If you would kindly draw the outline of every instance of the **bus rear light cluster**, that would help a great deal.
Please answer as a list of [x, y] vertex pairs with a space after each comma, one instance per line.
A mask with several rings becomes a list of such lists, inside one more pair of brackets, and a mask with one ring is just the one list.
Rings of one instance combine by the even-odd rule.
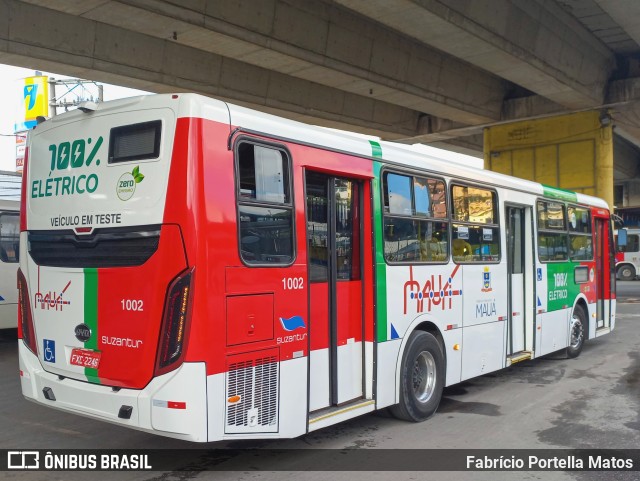
[[163, 319], [160, 335], [158, 350], [158, 358], [156, 368], [156, 375], [161, 375], [175, 368], [179, 365], [184, 353], [188, 328], [190, 299], [193, 270], [182, 273], [171, 282], [168, 288], [165, 303]]
[[18, 337], [22, 339], [25, 344], [33, 353], [37, 355], [37, 345], [33, 320], [29, 299], [29, 294], [26, 280], [20, 268], [17, 272], [18, 302]]
[[22, 182], [21, 186], [20, 207], [20, 231], [22, 232], [27, 230], [27, 188], [28, 167], [29, 155], [29, 146], [25, 150], [23, 165]]

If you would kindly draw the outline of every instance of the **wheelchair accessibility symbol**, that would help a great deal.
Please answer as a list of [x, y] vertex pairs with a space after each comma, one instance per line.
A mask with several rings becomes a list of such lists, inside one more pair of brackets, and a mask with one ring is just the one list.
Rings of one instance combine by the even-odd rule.
[[55, 341], [51, 340], [45, 339], [43, 341], [43, 355], [44, 361], [52, 363], [56, 363], [55, 348]]

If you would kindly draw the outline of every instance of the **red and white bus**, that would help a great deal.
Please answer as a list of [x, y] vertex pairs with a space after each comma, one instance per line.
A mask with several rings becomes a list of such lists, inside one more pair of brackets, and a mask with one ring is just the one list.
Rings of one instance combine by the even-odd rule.
[[608, 207], [602, 200], [438, 159], [407, 147], [309, 126], [192, 94], [150, 96], [90, 105], [45, 121], [30, 133], [22, 194], [19, 323], [19, 353], [22, 390], [25, 397], [43, 405], [166, 436], [195, 441], [293, 437], [388, 406], [400, 418], [419, 422], [435, 413], [444, 387], [562, 349], [577, 357], [585, 340], [611, 332], [615, 323], [615, 283], [611, 225]]
[[636, 279], [640, 272], [640, 228], [625, 228], [615, 232], [616, 250], [616, 271], [619, 279], [627, 281]]

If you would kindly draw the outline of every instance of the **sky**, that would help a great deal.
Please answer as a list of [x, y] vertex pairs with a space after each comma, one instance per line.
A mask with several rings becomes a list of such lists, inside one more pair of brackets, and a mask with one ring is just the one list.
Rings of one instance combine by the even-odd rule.
[[[0, 64], [0, 171], [15, 171], [15, 157], [16, 149], [14, 133], [14, 125], [18, 122], [24, 121], [24, 109], [23, 98], [24, 78], [35, 75], [34, 70]], [[433, 147], [421, 145], [418, 148], [426, 153], [453, 161], [463, 162], [467, 165], [482, 168], [483, 164], [482, 159], [455, 153]], [[103, 83], [104, 88], [103, 93], [105, 101], [145, 94], [147, 92]], [[42, 72], [42, 74], [59, 79], [69, 78], [55, 73]], [[59, 86], [55, 92], [59, 97], [62, 91]]]

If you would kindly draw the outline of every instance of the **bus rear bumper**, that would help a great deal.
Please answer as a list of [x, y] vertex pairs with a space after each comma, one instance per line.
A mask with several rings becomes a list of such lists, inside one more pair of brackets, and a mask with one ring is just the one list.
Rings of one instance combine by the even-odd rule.
[[[174, 438], [198, 442], [207, 442], [207, 415], [206, 368], [205, 363], [185, 363], [176, 370], [153, 379], [143, 390], [118, 389], [58, 376], [44, 371], [38, 359], [24, 344], [22, 340], [18, 340], [19, 348], [19, 359], [22, 393], [27, 399], [50, 407], [127, 427]], [[120, 417], [130, 409], [130, 418]]]

